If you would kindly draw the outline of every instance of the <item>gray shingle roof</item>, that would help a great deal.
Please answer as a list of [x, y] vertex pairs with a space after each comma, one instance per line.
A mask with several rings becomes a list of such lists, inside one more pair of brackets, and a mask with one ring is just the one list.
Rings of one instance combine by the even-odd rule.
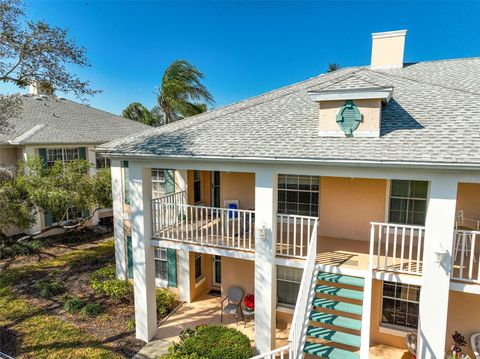
[[[480, 58], [412, 63], [401, 69], [383, 70], [372, 70], [367, 67], [348, 68], [326, 74], [240, 102], [158, 128], [150, 132], [133, 136], [106, 144], [100, 147], [103, 151], [131, 156], [135, 155], [168, 157], [175, 156], [204, 157], [302, 159], [340, 161], [352, 161], [413, 162], [449, 164], [480, 164]], [[376, 138], [328, 138], [318, 136], [318, 105], [310, 100], [306, 91], [345, 88], [361, 88], [369, 84], [373, 87], [382, 86], [394, 86], [393, 98], [382, 110], [381, 136]]]
[[72, 101], [51, 96], [21, 95], [22, 104], [19, 113], [9, 121], [12, 126], [12, 130], [6, 133], [0, 133], [0, 144], [18, 143], [23, 145], [28, 144], [75, 144], [79, 143], [90, 144], [99, 144], [147, 131], [152, 129], [152, 127], [81, 104]]

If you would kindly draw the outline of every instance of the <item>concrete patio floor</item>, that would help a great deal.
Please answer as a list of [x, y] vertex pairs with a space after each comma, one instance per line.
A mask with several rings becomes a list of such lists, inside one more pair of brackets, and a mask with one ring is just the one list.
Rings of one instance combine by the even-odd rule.
[[[235, 317], [228, 315], [224, 317], [223, 324], [220, 320], [220, 306], [221, 298], [210, 296], [205, 294], [191, 303], [185, 303], [158, 328], [156, 339], [146, 344], [137, 354], [133, 359], [155, 359], [167, 353], [169, 348], [173, 342], [179, 341], [179, 334], [184, 330], [188, 328], [194, 328], [200, 325], [225, 325], [229, 327], [237, 329], [248, 336], [253, 346], [254, 332], [254, 324], [252, 320], [246, 324], [241, 320], [236, 324]], [[396, 359], [407, 359], [411, 357], [403, 350], [382, 345], [375, 345], [370, 348], [370, 359], [383, 359], [387, 358]], [[276, 347], [280, 347], [287, 344], [290, 327], [290, 325], [278, 319], [276, 331]]]

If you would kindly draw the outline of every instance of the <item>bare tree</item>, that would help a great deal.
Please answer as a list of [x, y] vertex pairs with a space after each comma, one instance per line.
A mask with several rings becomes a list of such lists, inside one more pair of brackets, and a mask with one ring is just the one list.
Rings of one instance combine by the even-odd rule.
[[[69, 38], [67, 30], [51, 26], [43, 21], [34, 22], [26, 18], [21, 0], [0, 0], [0, 82], [12, 83], [21, 88], [37, 82], [48, 83], [52, 90], [73, 93], [79, 99], [92, 95], [100, 91], [92, 90], [88, 81], [83, 81], [75, 74], [66, 69], [67, 65], [77, 65], [81, 67], [89, 66], [85, 48], [77, 46], [75, 39]], [[12, 111], [18, 110], [18, 106], [11, 106], [19, 100], [6, 100], [9, 98], [3, 95], [0, 99], [0, 109], [10, 109], [6, 114], [0, 110], [0, 131], [6, 129], [5, 125]]]

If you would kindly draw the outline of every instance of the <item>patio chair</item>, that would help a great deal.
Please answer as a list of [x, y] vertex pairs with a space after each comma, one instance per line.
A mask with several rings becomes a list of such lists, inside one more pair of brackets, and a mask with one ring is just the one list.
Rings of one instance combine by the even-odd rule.
[[[223, 322], [223, 317], [224, 313], [227, 314], [235, 315], [237, 326], [238, 324], [239, 315], [243, 317], [241, 309], [241, 305], [243, 297], [243, 290], [238, 287], [230, 287], [228, 290], [228, 295], [222, 299], [221, 306], [221, 322]], [[224, 306], [225, 301], [228, 303]]]
[[480, 333], [473, 333], [471, 337], [471, 344], [472, 350], [475, 356], [475, 359], [480, 359]]

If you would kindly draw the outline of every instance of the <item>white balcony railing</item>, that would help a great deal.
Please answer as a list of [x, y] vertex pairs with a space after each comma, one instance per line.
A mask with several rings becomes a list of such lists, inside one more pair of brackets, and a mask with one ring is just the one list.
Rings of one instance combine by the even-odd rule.
[[281, 214], [277, 214], [277, 255], [281, 256], [297, 258], [306, 258], [308, 247], [312, 232], [317, 227], [318, 221], [317, 217], [304, 216]]
[[281, 359], [294, 358], [291, 354], [290, 344], [287, 345], [279, 348], [278, 348], [263, 354], [257, 355], [253, 357], [249, 358], [252, 359]]
[[289, 336], [290, 349], [292, 354], [291, 358], [297, 358], [303, 349], [307, 320], [307, 313], [308, 309], [311, 304], [314, 282], [314, 277], [316, 265], [317, 243], [317, 220], [315, 220], [315, 224], [312, 228], [312, 232], [307, 251], [307, 256], [303, 272], [291, 325]]
[[476, 283], [480, 283], [480, 252], [479, 254], [480, 246], [480, 231], [466, 230], [455, 230], [454, 237], [452, 255], [452, 263], [451, 278], [455, 280]]
[[185, 243], [248, 251], [254, 251], [254, 224], [255, 212], [251, 210], [209, 207], [197, 205], [191, 205], [175, 203], [166, 203], [160, 200], [152, 200], [153, 238], [163, 240], [179, 241]]
[[422, 274], [422, 265], [425, 227], [419, 226], [394, 224], [371, 222], [371, 244], [373, 244], [373, 270], [379, 270], [418, 275]]

